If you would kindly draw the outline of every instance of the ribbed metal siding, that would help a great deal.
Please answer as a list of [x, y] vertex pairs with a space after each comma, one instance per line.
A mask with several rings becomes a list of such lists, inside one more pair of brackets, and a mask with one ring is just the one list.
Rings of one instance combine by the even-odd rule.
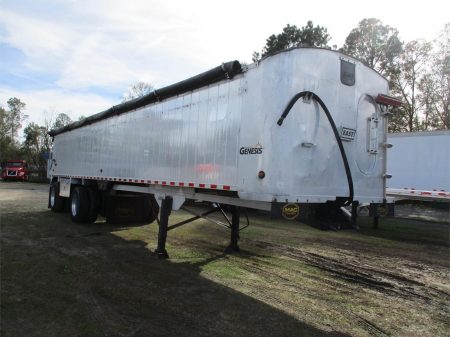
[[58, 162], [53, 175], [86, 176], [129, 179], [186, 182], [227, 185], [236, 185], [237, 171], [239, 129], [241, 109], [241, 97], [239, 93], [240, 79], [226, 81], [177, 97], [117, 116], [71, 131], [55, 136], [53, 156]]

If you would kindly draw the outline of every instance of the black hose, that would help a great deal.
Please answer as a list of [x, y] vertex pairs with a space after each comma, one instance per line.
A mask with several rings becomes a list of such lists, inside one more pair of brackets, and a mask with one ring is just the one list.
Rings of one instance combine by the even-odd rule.
[[353, 201], [354, 195], [354, 191], [353, 182], [346, 154], [336, 126], [332, 117], [328, 109], [322, 100], [315, 93], [308, 91], [304, 91], [297, 94], [291, 99], [277, 122], [280, 127], [294, 105], [300, 98], [304, 97], [308, 97], [313, 99], [317, 101], [324, 111], [332, 128], [335, 138], [338, 144], [341, 155], [343, 162], [348, 183], [349, 191], [349, 195], [346, 202], [343, 204], [346, 206], [350, 205]]

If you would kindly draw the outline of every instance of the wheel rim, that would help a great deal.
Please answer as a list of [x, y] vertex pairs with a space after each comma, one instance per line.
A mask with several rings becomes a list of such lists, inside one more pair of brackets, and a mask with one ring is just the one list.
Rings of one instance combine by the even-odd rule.
[[71, 212], [73, 216], [76, 216], [78, 212], [78, 195], [75, 193], [74, 193], [71, 199]]
[[51, 187], [50, 194], [50, 204], [51, 208], [53, 208], [55, 204], [55, 197], [56, 199], [55, 192], [55, 188], [53, 187]]

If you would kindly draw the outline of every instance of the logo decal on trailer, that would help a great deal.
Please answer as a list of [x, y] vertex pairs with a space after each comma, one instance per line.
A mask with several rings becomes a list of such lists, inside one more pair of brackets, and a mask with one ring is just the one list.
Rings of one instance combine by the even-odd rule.
[[347, 128], [342, 126], [340, 129], [340, 138], [345, 141], [350, 141], [354, 140], [356, 134], [356, 130], [355, 129]]
[[290, 203], [292, 204], [287, 204], [283, 206], [282, 211], [282, 215], [285, 219], [289, 220], [293, 220], [294, 219], [299, 215], [300, 209], [299, 205], [298, 204]]
[[262, 146], [259, 142], [253, 147], [241, 147], [239, 151], [241, 155], [247, 155], [262, 154], [263, 147]]

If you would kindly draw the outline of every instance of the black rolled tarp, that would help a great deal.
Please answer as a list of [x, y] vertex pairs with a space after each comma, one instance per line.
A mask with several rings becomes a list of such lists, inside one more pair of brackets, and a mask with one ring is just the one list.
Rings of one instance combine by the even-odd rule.
[[52, 130], [48, 133], [52, 137], [59, 134], [85, 126], [104, 119], [137, 109], [152, 103], [161, 101], [165, 99], [191, 91], [220, 81], [226, 79], [230, 79], [242, 72], [241, 64], [237, 61], [230, 61], [210, 70], [174, 84], [154, 91], [144, 96], [113, 106], [106, 110], [58, 129]]

